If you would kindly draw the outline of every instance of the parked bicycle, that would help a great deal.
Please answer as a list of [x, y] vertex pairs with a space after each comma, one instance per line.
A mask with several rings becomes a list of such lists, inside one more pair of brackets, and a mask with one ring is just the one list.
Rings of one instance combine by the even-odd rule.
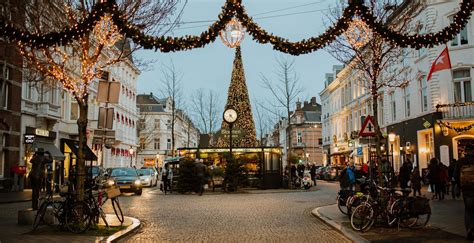
[[[90, 209], [87, 203], [76, 201], [74, 193], [66, 192], [60, 192], [61, 197], [56, 200], [53, 196], [53, 191], [48, 192], [47, 196], [41, 204], [35, 217], [33, 225], [33, 231], [35, 231], [41, 224], [54, 225], [55, 223], [54, 217], [58, 222], [58, 226], [62, 229], [66, 229], [74, 233], [82, 233], [89, 229], [90, 225]], [[46, 213], [52, 216], [49, 221], [45, 220]], [[56, 183], [54, 187], [59, 187]]]

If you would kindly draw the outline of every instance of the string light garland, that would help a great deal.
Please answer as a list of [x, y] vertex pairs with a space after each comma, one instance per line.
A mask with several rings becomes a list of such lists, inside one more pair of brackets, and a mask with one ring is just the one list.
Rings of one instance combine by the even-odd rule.
[[469, 124], [468, 126], [462, 127], [456, 127], [454, 126], [450, 123], [445, 121], [439, 120], [438, 119], [438, 124], [456, 132], [459, 135], [463, 133], [467, 132], [473, 128], [474, 128], [474, 123]]
[[344, 35], [348, 43], [352, 46], [357, 49], [359, 49], [367, 45], [371, 39], [371, 31], [370, 29], [365, 22], [359, 19], [353, 19], [349, 27], [344, 33]]
[[418, 49], [443, 44], [453, 39], [466, 25], [471, 15], [472, 7], [471, 0], [462, 0], [460, 4], [460, 10], [454, 15], [452, 23], [436, 33], [408, 35], [392, 30], [387, 26], [379, 22], [368, 7], [360, 0], [349, 1], [349, 5], [345, 9], [341, 18], [321, 35], [295, 42], [291, 42], [284, 38], [269, 33], [257, 24], [253, 20], [246, 12], [240, 0], [227, 0], [222, 9], [217, 21], [212, 24], [207, 30], [196, 36], [173, 37], [163, 36], [158, 37], [147, 35], [139, 27], [128, 21], [118, 9], [115, 0], [107, 0], [96, 4], [89, 15], [81, 22], [71, 27], [65, 28], [61, 31], [44, 34], [33, 34], [29, 32], [20, 30], [5, 22], [0, 22], [0, 35], [13, 42], [19, 42], [34, 48], [43, 48], [56, 45], [66, 45], [93, 31], [94, 26], [108, 13], [122, 35], [132, 39], [137, 44], [146, 49], [154, 49], [163, 52], [171, 52], [180, 51], [203, 47], [214, 41], [230, 20], [235, 16], [257, 43], [263, 44], [270, 43], [275, 50], [295, 55], [311, 53], [326, 46], [349, 28], [353, 18], [357, 16], [374, 32], [393, 45]]
[[437, 110], [438, 109], [448, 107], [457, 107], [470, 106], [474, 106], [474, 102], [470, 101], [472, 102], [458, 102], [450, 104], [440, 104], [436, 105]]

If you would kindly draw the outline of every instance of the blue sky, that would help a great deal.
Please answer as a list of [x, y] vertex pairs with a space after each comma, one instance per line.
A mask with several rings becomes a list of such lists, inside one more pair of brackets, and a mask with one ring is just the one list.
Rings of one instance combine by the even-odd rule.
[[[222, 107], [224, 106], [228, 87], [230, 80], [234, 55], [234, 49], [227, 48], [219, 39], [204, 48], [184, 52], [170, 53], [163, 53], [146, 50], [137, 52], [138, 58], [145, 59], [153, 59], [157, 60], [149, 71], [143, 71], [139, 78], [138, 87], [139, 93], [148, 92], [160, 94], [161, 67], [172, 60], [183, 75], [182, 83], [186, 97], [190, 96], [194, 90], [201, 88], [217, 90], [221, 95]], [[272, 78], [275, 67], [275, 59], [281, 55], [295, 58], [295, 70], [299, 74], [301, 84], [305, 88], [301, 98], [316, 96], [324, 87], [324, 74], [332, 70], [332, 66], [338, 62], [323, 50], [318, 51], [310, 54], [293, 57], [273, 50], [271, 45], [262, 45], [255, 42], [247, 33], [242, 46], [242, 53], [248, 88], [251, 100], [262, 100], [271, 98], [269, 92], [263, 88], [260, 73]], [[326, 30], [323, 20], [325, 11], [335, 0], [242, 0], [249, 15], [254, 16], [257, 23], [270, 32], [294, 41], [318, 35]], [[225, 0], [189, 0], [181, 20], [184, 22], [216, 19]], [[172, 36], [181, 36], [187, 34], [198, 34], [207, 29], [208, 23], [182, 25], [173, 31]], [[304, 12], [318, 10], [316, 12], [264, 19], [256, 19], [262, 17]], [[257, 14], [286, 8], [292, 9], [261, 15]], [[292, 7], [309, 4], [303, 7]], [[188, 27], [201, 26], [194, 28]]]

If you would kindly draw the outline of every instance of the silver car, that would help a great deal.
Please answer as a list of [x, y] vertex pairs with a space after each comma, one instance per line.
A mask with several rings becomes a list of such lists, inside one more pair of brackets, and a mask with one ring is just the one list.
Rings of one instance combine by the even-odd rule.
[[137, 170], [138, 174], [139, 174], [142, 186], [152, 187], [157, 186], [158, 182], [158, 176], [156, 172], [153, 169], [149, 168], [143, 168]]

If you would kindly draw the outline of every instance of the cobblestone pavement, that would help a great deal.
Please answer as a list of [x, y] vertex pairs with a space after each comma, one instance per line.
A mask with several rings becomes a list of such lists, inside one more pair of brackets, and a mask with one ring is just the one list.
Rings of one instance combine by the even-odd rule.
[[220, 241], [231, 242], [254, 241], [274, 241], [349, 242], [343, 235], [310, 214], [315, 207], [334, 203], [337, 188], [336, 184], [321, 182], [316, 191], [254, 191], [250, 193], [230, 194], [214, 193], [201, 196], [173, 194], [164, 195], [158, 190], [153, 189], [146, 192], [140, 197], [135, 196], [121, 197], [120, 201], [125, 215], [130, 215], [141, 220], [142, 226], [137, 233], [122, 240], [127, 241]]

